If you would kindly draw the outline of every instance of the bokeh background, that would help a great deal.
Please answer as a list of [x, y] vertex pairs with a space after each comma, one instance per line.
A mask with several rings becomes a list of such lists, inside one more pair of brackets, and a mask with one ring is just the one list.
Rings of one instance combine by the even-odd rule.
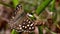
[[[40, 24], [41, 25], [36, 27], [36, 29], [34, 30], [34, 33], [30, 33], [30, 34], [60, 34], [60, 0], [0, 0], [0, 34], [15, 34], [16, 31], [14, 31], [10, 29], [10, 27], [9, 24], [8, 24], [10, 20], [12, 19], [12, 17], [14, 15], [14, 11], [15, 11], [16, 7], [18, 4], [22, 4], [23, 6], [24, 11], [28, 12], [28, 13], [32, 13], [32, 15], [34, 15], [36, 17], [36, 21], [38, 25]], [[28, 33], [24, 33], [24, 34], [28, 34]], [[16, 34], [18, 34], [17, 32]], [[18, 33], [21, 34], [21, 33]], [[12, 23], [12, 24], [14, 24]], [[23, 34], [23, 33], [22, 33]]]

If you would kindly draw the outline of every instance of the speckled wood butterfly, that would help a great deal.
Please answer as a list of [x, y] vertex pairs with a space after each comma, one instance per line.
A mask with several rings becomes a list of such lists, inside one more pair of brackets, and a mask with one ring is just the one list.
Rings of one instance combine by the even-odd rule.
[[34, 31], [35, 28], [34, 21], [30, 19], [26, 12], [25, 13], [21, 5], [19, 5], [21, 4], [17, 5], [15, 12], [16, 15], [13, 20], [12, 20], [9, 22], [13, 24], [10, 24], [11, 28], [16, 30], [18, 32], [23, 32], [21, 31], [30, 32]]

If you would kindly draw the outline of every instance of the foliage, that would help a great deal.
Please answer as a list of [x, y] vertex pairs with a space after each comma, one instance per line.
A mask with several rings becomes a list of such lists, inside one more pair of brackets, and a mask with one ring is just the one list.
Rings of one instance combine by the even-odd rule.
[[[53, 21], [54, 19], [54, 24], [56, 24], [57, 24], [57, 20], [59, 15], [58, 15], [57, 11], [58, 13], [57, 9], [55, 12], [55, 4], [56, 0], [19, 0], [21, 1], [17, 0], [12, 0], [13, 4], [13, 6], [11, 6], [11, 5], [0, 2], [0, 4], [2, 4], [9, 7], [13, 8], [17, 8], [16, 7], [20, 2], [23, 6], [24, 11], [31, 13], [32, 13], [32, 7], [36, 9], [33, 9], [36, 11], [31, 15], [34, 17], [30, 17], [33, 21], [35, 18], [34, 14], [38, 15], [39, 16], [43, 11], [46, 7], [49, 7], [47, 6], [51, 3], [49, 2], [52, 2], [49, 8], [50, 8], [50, 11], [53, 12], [52, 17]], [[43, 26], [38, 26], [39, 34], [43, 34]], [[12, 34], [20, 34], [17, 32], [13, 29], [11, 33]], [[55, 34], [57, 33], [53, 32], [47, 28], [47, 31], [53, 33], [51, 34]], [[35, 34], [33, 33], [35, 32], [31, 33], [29, 34]], [[45, 25], [44, 27], [46, 27]], [[56, 25], [56, 26], [57, 26], [58, 25]], [[55, 22], [56, 22], [56, 23], [55, 23]]]

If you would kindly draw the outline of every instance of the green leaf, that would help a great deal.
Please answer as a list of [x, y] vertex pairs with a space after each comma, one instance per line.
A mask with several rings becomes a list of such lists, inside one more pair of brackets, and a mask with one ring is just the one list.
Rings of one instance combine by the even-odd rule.
[[14, 8], [15, 7], [16, 9], [16, 7], [19, 3], [19, 0], [12, 0]]
[[57, 0], [53, 0], [51, 4], [51, 7], [50, 9], [53, 13], [55, 9], [55, 1]]
[[53, 0], [45, 0], [45, 1], [41, 3], [42, 4], [38, 6], [36, 10], [36, 14], [39, 15], [42, 11], [42, 10], [46, 8], [46, 6]]
[[13, 29], [11, 33], [12, 34], [18, 34], [18, 32], [15, 32], [17, 31]]

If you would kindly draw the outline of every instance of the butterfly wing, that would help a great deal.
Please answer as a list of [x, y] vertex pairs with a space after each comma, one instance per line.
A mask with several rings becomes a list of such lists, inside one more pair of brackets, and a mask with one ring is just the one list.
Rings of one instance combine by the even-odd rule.
[[13, 27], [10, 28], [12, 28], [19, 32], [25, 31], [29, 31], [27, 32], [32, 31], [35, 29], [34, 23], [23, 10], [21, 6], [19, 4], [16, 11], [16, 17], [15, 15], [14, 19], [10, 22], [14, 24], [10, 25]]

